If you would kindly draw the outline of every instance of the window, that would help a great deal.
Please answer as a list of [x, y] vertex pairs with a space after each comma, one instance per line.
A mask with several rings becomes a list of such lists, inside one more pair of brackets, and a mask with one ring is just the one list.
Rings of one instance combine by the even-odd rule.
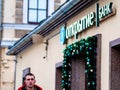
[[56, 79], [55, 90], [62, 90], [61, 84], [63, 83], [61, 83], [62, 77], [62, 63], [64, 62], [60, 62], [56, 64]]
[[53, 13], [54, 9], [54, 0], [23, 0], [23, 23], [24, 23], [28, 24], [26, 23], [34, 24], [38, 23], [42, 20], [46, 18]]
[[25, 76], [27, 73], [30, 73], [30, 68], [27, 68], [23, 70], [23, 74], [22, 81], [23, 79], [22, 83], [24, 84]]
[[28, 23], [38, 23], [43, 20], [46, 19], [47, 15], [48, 17], [47, 12], [47, 6], [48, 8], [47, 0], [28, 0]]

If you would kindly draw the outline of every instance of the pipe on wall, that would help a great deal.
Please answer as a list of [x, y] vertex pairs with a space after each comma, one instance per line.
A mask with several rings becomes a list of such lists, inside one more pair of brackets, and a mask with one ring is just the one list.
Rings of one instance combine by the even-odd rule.
[[[2, 0], [0, 0], [0, 60], [1, 58], [1, 50], [2, 52], [1, 47], [2, 33]], [[1, 72], [1, 61], [0, 63], [0, 74]], [[1, 76], [0, 78], [0, 84], [1, 82]], [[1, 83], [0, 85], [0, 90], [1, 90]]]
[[2, 0], [0, 0], [0, 46], [1, 46], [2, 34]]

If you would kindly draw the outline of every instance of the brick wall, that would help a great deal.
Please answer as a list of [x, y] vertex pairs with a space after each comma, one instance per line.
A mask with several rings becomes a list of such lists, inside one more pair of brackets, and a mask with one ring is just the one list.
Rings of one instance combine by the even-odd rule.
[[23, 0], [16, 0], [16, 23], [23, 23]]
[[[16, 0], [16, 20], [15, 18], [16, 22], [16, 23], [20, 24], [23, 23], [23, 0]], [[30, 31], [28, 30], [15, 30], [15, 37], [17, 38], [21, 38], [22, 37]]]

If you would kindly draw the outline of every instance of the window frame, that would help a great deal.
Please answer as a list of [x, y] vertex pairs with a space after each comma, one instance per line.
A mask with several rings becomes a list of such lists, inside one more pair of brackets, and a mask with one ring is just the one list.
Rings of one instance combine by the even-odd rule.
[[[28, 0], [23, 0], [23, 23], [27, 24], [31, 24], [33, 23], [29, 23], [28, 20]], [[46, 11], [47, 17], [46, 17], [47, 19], [49, 15], [50, 16], [54, 11], [54, 0], [47, 0], [47, 13]], [[33, 24], [35, 24], [34, 22]], [[37, 23], [36, 22], [36, 24], [37, 24]]]
[[[46, 0], [46, 9], [39, 8], [39, 0], [37, 0], [37, 8], [31, 8], [29, 7], [30, 1], [31, 0], [28, 0], [28, 6], [27, 10], [28, 8], [27, 13], [28, 11], [27, 18], [27, 22], [30, 24], [37, 24], [41, 21], [47, 18], [48, 16], [48, 0]], [[29, 15], [30, 11], [31, 10], [37, 11], [36, 12], [36, 20], [34, 21], [30, 21], [29, 17], [30, 19], [30, 13]], [[40, 20], [39, 22], [39, 11], [45, 11], [46, 13], [45, 18]]]
[[26, 67], [23, 71], [22, 82], [23, 86], [24, 84], [25, 76], [26, 74], [31, 72], [31, 68], [29, 66], [27, 69]]

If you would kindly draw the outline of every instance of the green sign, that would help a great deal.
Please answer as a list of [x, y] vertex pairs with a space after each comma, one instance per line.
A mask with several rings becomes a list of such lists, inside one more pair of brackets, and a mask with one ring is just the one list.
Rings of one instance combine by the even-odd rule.
[[76, 34], [88, 28], [94, 24], [95, 13], [93, 12], [90, 13], [79, 20], [74, 23], [68, 27], [66, 29], [66, 39], [67, 39], [73, 36], [76, 36]]
[[[99, 5], [97, 2], [96, 7], [96, 12], [91, 12], [80, 19], [72, 24], [70, 26], [66, 27], [66, 31], [64, 33], [66, 35], [64, 36], [65, 35], [60, 35], [61, 37], [59, 38], [62, 38], [62, 36], [66, 37], [64, 38], [65, 39], [63, 40], [68, 39], [74, 36], [77, 38], [77, 34], [81, 32], [94, 25], [95, 23], [97, 27], [99, 26], [99, 22], [105, 17], [112, 13], [113, 12], [112, 7], [113, 3], [111, 2], [107, 4], [100, 8], [99, 9]], [[60, 32], [63, 32], [63, 31], [61, 28], [62, 31]], [[63, 34], [63, 33], [61, 33], [59, 34]], [[64, 29], [65, 31], [65, 28]]]

